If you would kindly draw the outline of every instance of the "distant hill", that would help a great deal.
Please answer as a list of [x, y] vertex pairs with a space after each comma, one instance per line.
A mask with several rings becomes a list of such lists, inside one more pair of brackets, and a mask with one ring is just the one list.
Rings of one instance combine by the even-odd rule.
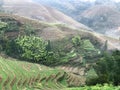
[[[120, 18], [120, 13], [117, 9], [116, 7], [112, 6], [101, 5], [97, 5], [95, 6], [90, 8], [85, 11], [81, 14], [82, 19], [80, 21], [86, 25], [90, 27], [96, 31], [104, 34], [112, 32], [115, 32], [115, 30], [118, 30], [119, 33], [118, 27], [120, 26], [120, 20], [117, 18]], [[117, 36], [119, 36], [120, 34], [119, 35], [115, 34]]]
[[[119, 18], [119, 14], [120, 8], [119, 10], [120, 5], [119, 2], [115, 2], [114, 0], [96, 0], [93, 2], [88, 1], [86, 2], [83, 0], [68, 0], [64, 1], [60, 0], [34, 0], [37, 2], [41, 4], [42, 4], [53, 7], [64, 13], [69, 16], [73, 18], [79, 22], [86, 25], [87, 26], [93, 29], [94, 29], [94, 31], [104, 34], [108, 35], [109, 36], [119, 38], [120, 32], [118, 29], [119, 25], [119, 20], [116, 20]], [[104, 23], [103, 21], [104, 19]]]
[[11, 13], [13, 14], [27, 17], [38, 20], [52, 23], [64, 23], [72, 26], [76, 28], [79, 28], [84, 29], [84, 28], [89, 30], [91, 29], [86, 26], [80, 23], [79, 23], [71, 18], [72, 17], [67, 16], [61, 12], [56, 10], [57, 9], [54, 9], [50, 7], [42, 5], [35, 3], [30, 0], [26, 1], [22, 0], [14, 0], [8, 1], [10, 0], [4, 0], [4, 4], [3, 7], [6, 12]]
[[90, 1], [85, 2], [84, 0], [33, 0], [36, 2], [40, 4], [46, 5], [57, 9], [58, 10], [75, 19], [75, 20], [79, 21], [80, 17], [80, 14], [85, 10], [92, 6], [93, 6], [94, 3], [92, 2], [88, 2]]

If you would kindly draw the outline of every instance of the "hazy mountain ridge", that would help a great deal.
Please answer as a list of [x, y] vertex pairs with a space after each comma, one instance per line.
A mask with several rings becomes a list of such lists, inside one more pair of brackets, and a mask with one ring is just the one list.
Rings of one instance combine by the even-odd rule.
[[93, 2], [87, 1], [87, 2], [80, 0], [72, 0], [62, 1], [62, 4], [60, 1], [62, 0], [56, 0], [55, 2], [53, 1], [47, 0], [46, 2], [39, 0], [35, 0], [38, 2], [55, 8], [70, 16], [76, 20], [80, 22], [93, 29], [94, 29], [94, 31], [114, 37], [119, 38], [120, 34], [118, 33], [120, 33], [119, 29], [118, 29], [120, 25], [120, 21], [118, 19], [120, 16], [119, 5], [120, 7], [119, 2], [117, 2], [113, 0], [97, 0]]
[[50, 6], [55, 8], [59, 10], [60, 11], [61, 11], [70, 16], [76, 20], [80, 21], [79, 20], [79, 14], [81, 13], [89, 7], [92, 6], [93, 3], [92, 3], [88, 1], [89, 2], [84, 2], [81, 0], [62, 0], [64, 1], [60, 0], [51, 0], [53, 1], [49, 0], [33, 0], [41, 4], [42, 2], [42, 4]]
[[120, 20], [117, 18], [120, 18], [120, 13], [115, 7], [102, 5], [97, 5], [83, 12], [81, 16], [82, 18], [80, 21], [86, 25], [87, 25], [95, 30], [96, 31], [97, 29], [99, 33], [100, 30], [103, 30], [101, 33], [109, 32], [109, 28], [111, 31], [111, 29], [115, 29], [115, 28], [117, 29], [120, 25]]
[[61, 12], [57, 11], [57, 10], [50, 7], [35, 3], [35, 2], [30, 1], [26, 2], [28, 1], [23, 1], [19, 0], [15, 2], [15, 0], [9, 2], [9, 0], [5, 0], [3, 7], [6, 12], [10, 12], [10, 13], [22, 16], [24, 16], [34, 19], [47, 22], [56, 23], [64, 23], [72, 26], [76, 28], [79, 28], [86, 29], [90, 30], [90, 28], [88, 28], [88, 27], [84, 25], [79, 23], [71, 18], [72, 17], [67, 16]]

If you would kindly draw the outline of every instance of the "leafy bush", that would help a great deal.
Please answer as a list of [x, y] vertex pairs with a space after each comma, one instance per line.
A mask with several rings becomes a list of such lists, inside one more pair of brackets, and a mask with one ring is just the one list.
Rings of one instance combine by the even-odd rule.
[[19, 31], [19, 28], [21, 25], [22, 24], [14, 19], [10, 18], [1, 18], [0, 20], [4, 23], [6, 23], [6, 27], [5, 27], [1, 30], [4, 30], [6, 32], [15, 31]]
[[76, 36], [72, 38], [72, 42], [74, 46], [75, 47], [80, 46], [82, 43], [81, 37], [80, 36]]
[[8, 25], [6, 24], [8, 23], [2, 22], [0, 21], [0, 30]]
[[18, 37], [15, 42], [16, 42], [16, 46], [17, 44], [19, 48], [18, 47], [19, 52], [21, 55], [21, 57], [25, 59], [38, 61], [46, 59], [44, 58], [47, 54], [46, 48], [47, 44], [47, 43], [42, 40], [41, 38], [32, 36], [21, 36], [23, 37]]
[[95, 51], [94, 45], [89, 41], [91, 40], [84, 40], [83, 43], [83, 49], [87, 50], [88, 51]]

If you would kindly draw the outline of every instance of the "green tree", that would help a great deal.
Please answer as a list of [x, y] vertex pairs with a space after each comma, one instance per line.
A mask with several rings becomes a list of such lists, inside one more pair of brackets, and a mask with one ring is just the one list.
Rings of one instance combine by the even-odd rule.
[[97, 82], [100, 83], [111, 83], [111, 82], [115, 84], [116, 85], [118, 85], [120, 82], [120, 51], [114, 51], [112, 55], [109, 54], [105, 54], [105, 56], [97, 62], [94, 68], [96, 71], [99, 77], [98, 79], [100, 79], [97, 81], [102, 80], [102, 82]]
[[46, 49], [47, 43], [42, 40], [41, 38], [33, 36], [21, 36], [23, 37], [19, 37], [16, 39], [16, 43], [20, 48], [17, 49], [21, 51], [19, 52], [21, 55], [21, 57], [25, 59], [37, 61], [44, 60], [46, 55], [47, 55], [47, 53]]
[[6, 38], [4, 33], [5, 33], [4, 27], [5, 29], [7, 25], [7, 23], [3, 22], [0, 21], [0, 50], [2, 50], [4, 45], [4, 43]]
[[[57, 54], [56, 54], [52, 51], [48, 50], [47, 47], [49, 47], [48, 43], [44, 41], [44, 40], [39, 37], [33, 36], [21, 36], [17, 38], [17, 39], [9, 41], [6, 45], [6, 53], [11, 56], [18, 58], [22, 58], [22, 59], [34, 62], [40, 62], [40, 63], [48, 65], [56, 63], [58, 59], [57, 58]], [[18, 56], [20, 57], [15, 57]]]
[[7, 23], [3, 22], [0, 21], [0, 38], [1, 40], [4, 36], [4, 32], [6, 31], [3, 29], [7, 27]]
[[35, 30], [30, 24], [25, 24], [24, 28], [25, 30], [24, 31], [25, 35], [30, 36], [30, 35], [34, 35], [35, 33], [34, 29]]
[[49, 39], [48, 42], [46, 49], [47, 51], [51, 51], [52, 47], [51, 49], [51, 43]]
[[82, 41], [80, 36], [76, 36], [72, 38], [72, 42], [75, 47], [80, 46], [82, 42]]
[[103, 52], [106, 52], [108, 49], [108, 40], [106, 40], [104, 45], [103, 48]]

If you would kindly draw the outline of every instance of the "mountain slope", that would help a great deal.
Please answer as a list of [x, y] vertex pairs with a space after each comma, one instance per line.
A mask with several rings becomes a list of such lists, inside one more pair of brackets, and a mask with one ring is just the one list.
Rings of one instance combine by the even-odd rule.
[[[40, 78], [38, 74], [39, 74], [39, 68], [36, 67], [36, 64], [28, 64], [30, 63], [19, 61], [21, 62], [15, 61], [14, 63], [13, 59], [6, 63], [7, 60], [5, 59], [0, 58], [0, 68], [2, 68], [0, 72], [0, 81], [3, 80], [1, 85], [0, 88], [4, 88], [7, 90], [9, 89], [7, 88], [16, 88], [12, 90], [16, 90], [20, 85], [20, 88], [26, 88], [25, 85], [30, 86], [36, 86], [36, 80], [38, 85], [36, 88], [42, 89], [45, 90], [49, 89], [54, 90], [53, 87], [58, 90], [61, 88], [65, 88], [63, 87], [65, 86], [60, 84], [63, 83], [65, 84], [65, 81], [67, 81], [67, 86], [76, 86], [85, 85], [85, 74], [90, 68], [91, 63], [88, 63], [91, 62], [93, 60], [94, 62], [92, 63], [95, 63], [94, 59], [97, 60], [99, 59], [95, 57], [91, 58], [93, 59], [88, 58], [89, 60], [90, 61], [86, 63], [86, 65], [82, 65], [84, 60], [82, 56], [83, 52], [80, 54], [75, 51], [73, 46], [69, 45], [73, 42], [70, 41], [74, 39], [72, 38], [79, 35], [82, 39], [87, 41], [88, 43], [89, 39], [92, 43], [93, 44], [87, 43], [84, 44], [84, 45], [86, 49], [86, 45], [90, 50], [93, 49], [97, 50], [97, 46], [95, 49], [94, 47], [98, 45], [99, 45], [99, 49], [100, 48], [104, 47], [106, 40], [108, 41], [107, 46], [108, 46], [108, 50], [111, 50], [120, 49], [119, 40], [104, 36], [105, 35], [98, 34], [94, 32], [82, 30], [80, 29], [74, 29], [69, 26], [65, 24], [49, 23], [44, 22], [26, 18], [25, 17], [21, 17], [16, 15], [0, 14], [0, 18], [1, 22], [7, 23], [10, 27], [9, 28], [4, 34], [6, 40], [7, 36], [10, 41], [12, 39], [10, 38], [15, 38], [19, 35], [25, 35], [25, 30], [26, 30], [24, 26], [30, 25], [29, 26], [31, 27], [28, 29], [33, 28], [34, 31], [36, 35], [42, 38], [47, 41], [50, 41], [51, 45], [53, 44], [57, 46], [58, 47], [57, 49], [59, 50], [66, 49], [64, 50], [68, 52], [63, 52], [63, 56], [65, 53], [65, 57], [61, 57], [57, 63], [63, 59], [63, 61], [66, 63], [62, 64], [60, 62], [59, 67], [56, 66], [55, 68], [63, 69], [64, 71], [68, 72], [67, 74], [58, 70], [54, 72], [54, 70], [50, 71], [48, 67], [47, 70], [49, 71], [44, 70], [44, 71], [40, 73]], [[29, 65], [30, 65], [34, 68], [32, 70], [30, 66], [30, 69], [28, 73], [28, 71], [25, 72], [26, 69], [29, 69]], [[25, 73], [22, 75], [23, 74], [18, 74], [20, 73], [19, 70], [21, 70]], [[17, 27], [15, 26], [19, 27], [17, 31], [16, 30], [15, 28], [10, 28], [11, 27]], [[92, 51], [92, 52], [90, 55], [93, 53], [97, 54], [96, 51]], [[18, 68], [21, 68], [17, 65], [23, 66], [22, 68], [18, 70]], [[92, 45], [93, 45], [92, 48], [90, 48], [88, 47]], [[24, 63], [27, 67], [24, 68]], [[10, 72], [12, 72], [12, 75], [9, 75]], [[82, 49], [80, 48], [76, 48], [80, 50]], [[61, 47], [60, 45], [62, 45], [62, 49]], [[9, 66], [12, 65], [13, 67]], [[45, 69], [44, 65], [43, 68]], [[0, 44], [4, 44], [2, 43], [0, 43]], [[87, 55], [83, 56], [86, 57], [86, 56]], [[6, 55], [5, 58], [7, 58]], [[29, 73], [30, 76], [28, 76]], [[22, 79], [20, 78], [21, 76], [22, 78]], [[66, 50], [69, 49], [68, 51]], [[16, 69], [17, 67], [17, 71]], [[17, 77], [17, 81], [16, 79]], [[17, 86], [16, 84], [17, 82]]]
[[51, 0], [53, 1], [49, 0], [34, 0], [35, 2], [48, 6], [55, 8], [60, 11], [73, 18], [77, 21], [81, 20], [80, 19], [80, 14], [85, 10], [94, 5], [93, 4], [92, 2], [89, 2], [89, 0], [87, 2], [83, 0]]
[[[23, 25], [25, 25], [30, 24], [32, 28], [33, 27], [34, 28], [37, 35], [45, 39], [46, 40], [51, 40], [53, 41], [60, 40], [66, 37], [71, 37], [77, 35], [81, 35], [81, 37], [85, 38], [89, 38], [94, 44], [94, 41], [98, 41], [98, 43], [102, 45], [104, 44], [107, 39], [108, 41], [108, 49], [116, 49], [114, 48], [120, 49], [119, 42], [119, 40], [105, 36], [104, 35], [89, 31], [81, 29], [75, 29], [71, 28], [71, 26], [65, 24], [55, 23], [48, 23], [40, 21], [30, 19], [23, 17], [22, 17], [15, 15], [1, 14], [0, 17], [0, 19], [5, 18], [9, 19], [8, 20], [8, 21], [12, 19], [22, 24]], [[22, 26], [19, 33], [18, 31], [18, 35], [21, 32], [22, 28]], [[16, 34], [13, 34], [13, 36], [16, 36]], [[8, 35], [10, 33], [9, 31]]]
[[70, 16], [79, 22], [86, 25], [87, 26], [91, 28], [100, 33], [105, 34], [112, 37], [119, 38], [120, 34], [119, 27], [119, 23], [120, 23], [118, 19], [120, 15], [119, 12], [119, 3], [113, 0], [96, 0], [92, 2], [84, 0], [65, 0], [67, 1], [61, 0], [44, 0], [46, 1], [42, 0], [34, 0], [37, 2], [41, 4], [42, 4], [53, 7], [59, 10], [69, 16]]
[[[117, 10], [118, 9], [112, 6], [101, 5], [97, 5], [93, 7], [92, 7], [89, 9], [83, 12], [81, 16], [82, 18], [80, 21], [86, 25], [90, 27], [96, 31], [104, 34], [108, 33], [108, 36], [110, 32], [115, 33], [116, 36], [117, 38], [120, 34], [120, 31], [118, 29], [120, 26], [120, 20], [117, 18], [120, 18], [120, 12]], [[119, 35], [116, 34], [119, 33]], [[114, 32], [118, 32], [116, 33]]]
[[65, 23], [74, 27], [79, 28], [86, 29], [90, 30], [91, 29], [86, 26], [82, 24], [81, 24], [69, 17], [59, 11], [56, 10], [50, 7], [49, 7], [35, 3], [30, 0], [31, 1], [27, 0], [29, 1], [18, 0], [16, 1], [14, 0], [10, 1], [8, 0], [4, 0], [4, 3], [3, 8], [4, 8], [6, 12], [12, 12], [10, 13], [14, 14], [27, 17], [38, 20], [47, 22], [58, 23]]

